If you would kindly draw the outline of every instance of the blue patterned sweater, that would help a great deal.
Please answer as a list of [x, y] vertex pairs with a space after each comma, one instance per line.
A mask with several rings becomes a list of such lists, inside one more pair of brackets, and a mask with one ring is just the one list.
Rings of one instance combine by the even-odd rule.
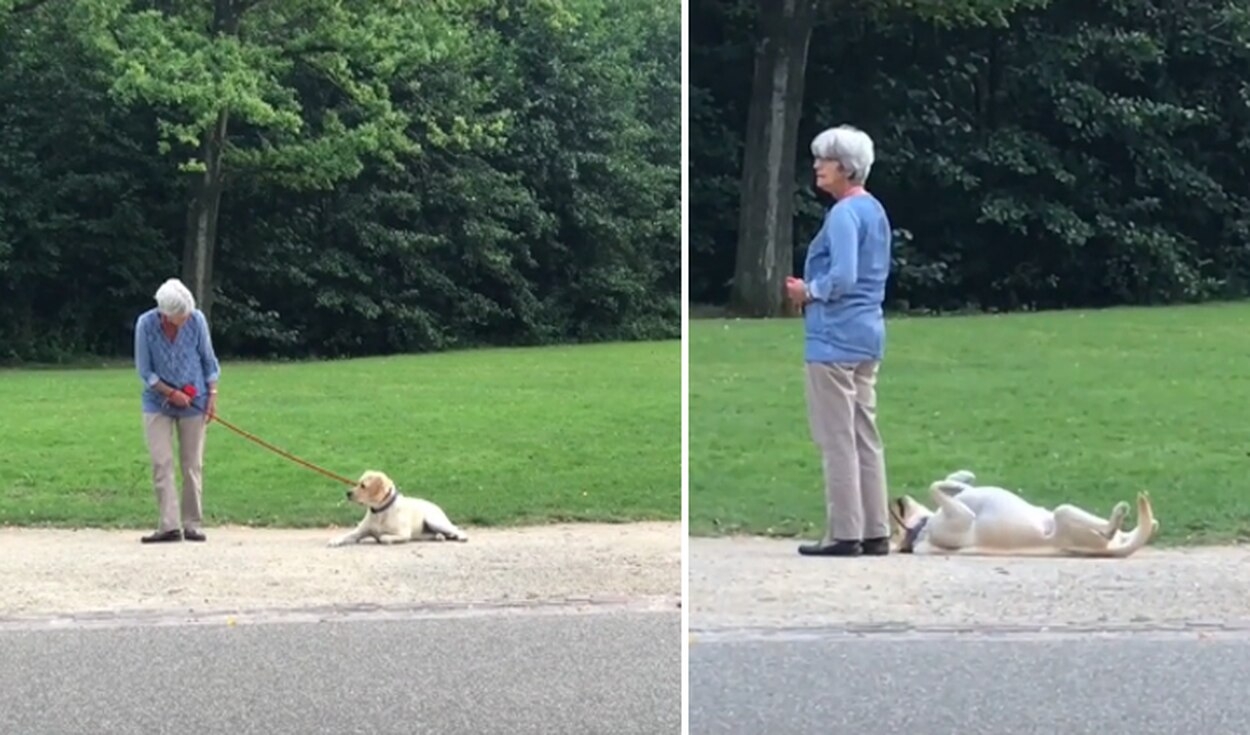
[[[220, 366], [213, 349], [209, 327], [205, 316], [198, 308], [177, 332], [173, 341], [169, 340], [162, 330], [159, 312], [154, 308], [138, 316], [135, 326], [135, 365], [144, 386], [142, 397], [142, 408], [145, 413], [157, 413], [180, 418], [202, 414], [207, 404], [209, 383], [216, 383], [220, 376]], [[188, 384], [195, 385], [196, 394], [191, 408], [179, 409], [167, 404], [164, 397], [152, 387], [160, 381], [179, 389]]]
[[810, 244], [803, 274], [813, 300], [805, 306], [805, 361], [817, 363], [856, 363], [883, 359], [885, 349], [885, 326], [883, 303], [891, 265], [892, 230], [890, 221], [880, 202], [872, 194], [865, 193], [840, 200], [827, 212], [823, 226]]

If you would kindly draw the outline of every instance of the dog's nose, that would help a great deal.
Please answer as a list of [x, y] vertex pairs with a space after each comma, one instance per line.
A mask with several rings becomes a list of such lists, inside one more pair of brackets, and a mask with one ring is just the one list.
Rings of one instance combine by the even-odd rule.
[[345, 496], [348, 498], [350, 498], [352, 493], [351, 492], [350, 490], [345, 492]]

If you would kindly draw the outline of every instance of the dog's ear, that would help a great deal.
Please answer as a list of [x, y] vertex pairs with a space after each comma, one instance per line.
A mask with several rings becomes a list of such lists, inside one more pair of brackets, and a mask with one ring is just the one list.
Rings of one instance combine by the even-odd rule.
[[904, 524], [907, 516], [907, 507], [906, 498], [899, 498], [895, 499], [894, 503], [897, 515], [897, 519], [900, 524]]

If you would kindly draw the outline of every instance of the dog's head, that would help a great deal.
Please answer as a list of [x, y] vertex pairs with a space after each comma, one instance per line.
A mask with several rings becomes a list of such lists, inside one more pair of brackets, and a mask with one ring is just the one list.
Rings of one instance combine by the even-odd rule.
[[385, 502], [394, 487], [392, 480], [384, 473], [377, 471], [370, 470], [364, 472], [356, 483], [346, 493], [348, 499], [358, 504], [373, 507], [378, 506]]
[[906, 495], [890, 501], [891, 537], [896, 552], [903, 553], [911, 553], [914, 549], [915, 535], [934, 513], [929, 509], [910, 496]]

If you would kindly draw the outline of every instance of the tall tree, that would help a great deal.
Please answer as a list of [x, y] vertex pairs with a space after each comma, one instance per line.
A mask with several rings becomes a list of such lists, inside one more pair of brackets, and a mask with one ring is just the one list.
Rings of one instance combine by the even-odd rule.
[[822, 12], [849, 17], [859, 13], [888, 14], [945, 25], [1006, 24], [1007, 14], [1020, 7], [1044, 5], [1048, 0], [896, 0], [891, 3], [870, 3], [858, 8], [855, 2], [836, 3], [813, 0], [760, 0], [758, 8], [758, 37], [742, 169], [737, 254], [730, 296], [731, 310], [745, 316], [767, 317], [780, 315], [784, 309], [783, 284], [792, 267], [794, 202], [797, 132], [802, 111], [807, 55], [812, 31]]
[[160, 150], [176, 157], [188, 180], [182, 276], [207, 314], [213, 303], [213, 273], [221, 199], [233, 176], [261, 176], [293, 189], [324, 189], [361, 173], [369, 157], [388, 160], [415, 147], [406, 134], [408, 116], [391, 105], [388, 84], [396, 72], [408, 66], [435, 64], [466, 30], [457, 24], [457, 12], [478, 4], [472, 1], [429, 3], [381, 2], [370, 0], [287, 0], [281, 3], [258, 0], [98, 0], [99, 44], [110, 53], [115, 76], [111, 92], [124, 103], [150, 106], [160, 118]]
[[816, 11], [816, 0], [762, 0], [759, 10], [760, 30], [745, 140], [744, 163], [741, 181], [738, 250], [730, 306], [738, 313], [749, 316], [770, 317], [779, 315], [783, 307], [782, 285], [792, 266], [793, 191], [795, 178], [795, 148], [801, 110], [808, 46]]
[[[681, 9], [669, 0], [431, 0], [418, 4], [386, 0], [379, 10], [359, 4], [289, 0], [217, 6], [214, 0], [16, 0], [0, 0], [0, 306], [0, 361], [63, 361], [89, 354], [123, 355], [131, 348], [134, 314], [149, 302], [153, 284], [178, 273], [188, 232], [191, 271], [205, 272], [218, 351], [252, 357], [352, 356], [494, 345], [665, 338], [680, 334], [681, 258]], [[219, 9], [238, 13], [234, 35], [210, 33]]]

